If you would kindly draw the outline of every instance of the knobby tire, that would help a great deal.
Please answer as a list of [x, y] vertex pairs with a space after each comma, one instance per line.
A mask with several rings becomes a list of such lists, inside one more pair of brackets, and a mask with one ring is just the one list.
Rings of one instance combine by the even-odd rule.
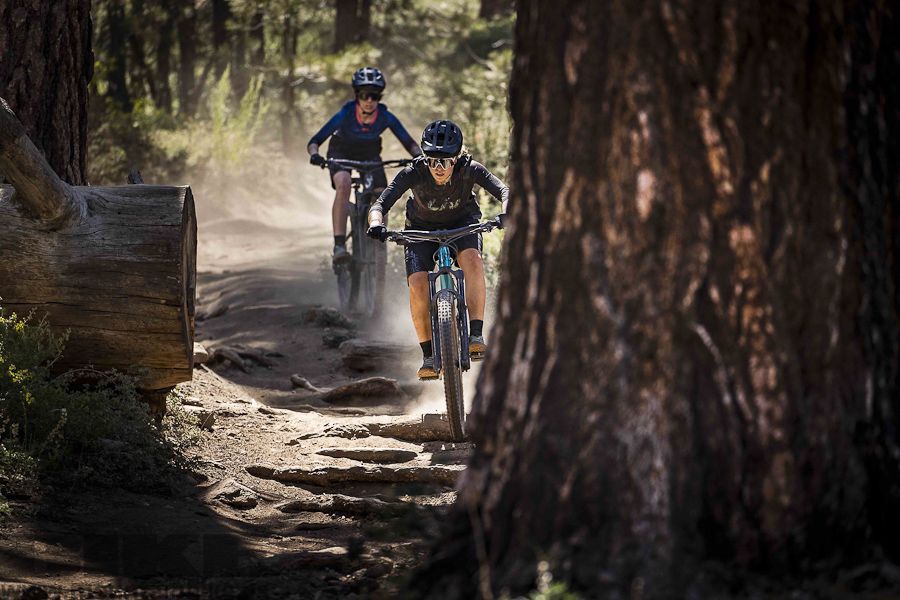
[[463, 394], [460, 349], [460, 340], [456, 304], [451, 294], [441, 294], [438, 298], [436, 303], [440, 350], [441, 354], [441, 369], [444, 387], [448, 419], [452, 439], [457, 442], [465, 440], [465, 411]]

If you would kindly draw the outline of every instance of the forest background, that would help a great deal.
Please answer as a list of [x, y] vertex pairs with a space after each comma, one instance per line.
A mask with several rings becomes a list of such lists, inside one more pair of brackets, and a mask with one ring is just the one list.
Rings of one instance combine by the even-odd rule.
[[[451, 118], [461, 126], [470, 152], [503, 180], [506, 176], [510, 122], [507, 110], [508, 81], [512, 62], [512, 14], [510, 2], [399, 0], [333, 2], [302, 0], [211, 0], [191, 3], [99, 0], [93, 2], [95, 70], [91, 85], [88, 162], [88, 179], [92, 185], [119, 184], [131, 168], [140, 168], [147, 182], [174, 183], [189, 181], [197, 196], [199, 218], [251, 217], [283, 226], [301, 221], [309, 210], [329, 210], [330, 196], [314, 208], [304, 201], [315, 193], [308, 182], [327, 182], [327, 175], [307, 165], [306, 142], [352, 95], [348, 79], [357, 68], [370, 64], [383, 70], [388, 83], [383, 101], [417, 140], [425, 123], [437, 118]], [[407, 156], [390, 132], [384, 136], [384, 158]], [[493, 236], [488, 242], [489, 263], [496, 264], [501, 237]], [[495, 206], [486, 205], [488, 215], [496, 213]]]

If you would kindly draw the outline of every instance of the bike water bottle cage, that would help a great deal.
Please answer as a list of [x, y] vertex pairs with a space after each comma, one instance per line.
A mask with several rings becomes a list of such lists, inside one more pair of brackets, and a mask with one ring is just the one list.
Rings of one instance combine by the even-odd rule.
[[352, 87], [356, 90], [365, 87], [372, 88], [372, 91], [376, 91], [383, 92], [386, 86], [386, 82], [382, 73], [379, 69], [372, 67], [364, 67], [357, 70], [353, 75], [351, 81]]
[[420, 147], [425, 155], [429, 157], [446, 158], [453, 158], [460, 154], [463, 144], [463, 135], [459, 127], [450, 120], [437, 120], [429, 124], [423, 131]]

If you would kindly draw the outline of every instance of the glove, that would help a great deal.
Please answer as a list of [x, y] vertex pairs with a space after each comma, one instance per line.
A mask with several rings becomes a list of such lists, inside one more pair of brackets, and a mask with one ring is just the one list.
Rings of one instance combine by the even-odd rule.
[[504, 229], [507, 223], [508, 219], [508, 215], [506, 213], [502, 213], [496, 216], [497, 225], [499, 229]]
[[311, 155], [309, 161], [311, 165], [318, 166], [322, 166], [326, 165], [327, 160], [318, 153], [316, 153]]
[[372, 225], [367, 228], [366, 234], [368, 237], [384, 242], [387, 237], [387, 231], [385, 225]]

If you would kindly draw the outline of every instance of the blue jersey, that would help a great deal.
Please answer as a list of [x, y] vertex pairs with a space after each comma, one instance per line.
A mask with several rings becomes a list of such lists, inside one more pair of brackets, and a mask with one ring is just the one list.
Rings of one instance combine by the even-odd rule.
[[309, 140], [308, 145], [313, 143], [320, 145], [331, 136], [329, 150], [339, 149], [357, 154], [380, 154], [381, 144], [381, 135], [386, 129], [390, 129], [405, 148], [412, 154], [412, 148], [416, 143], [399, 121], [388, 109], [384, 104], [379, 103], [375, 120], [369, 124], [362, 123], [357, 112], [357, 104], [356, 100], [350, 100]]

